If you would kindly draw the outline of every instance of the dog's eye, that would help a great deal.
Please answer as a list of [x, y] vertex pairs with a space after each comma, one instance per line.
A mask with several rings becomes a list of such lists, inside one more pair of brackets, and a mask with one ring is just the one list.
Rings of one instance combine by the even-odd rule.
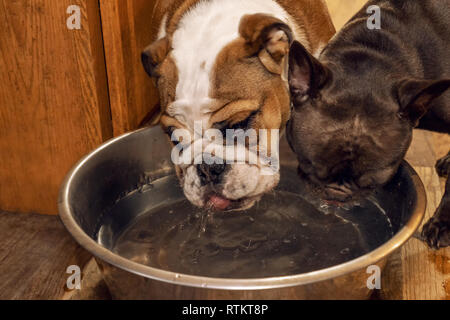
[[221, 131], [225, 129], [227, 129], [227, 121], [221, 121], [223, 122], [214, 123], [212, 127], [214, 129], [220, 130]]
[[232, 125], [232, 129], [236, 130], [241, 129], [245, 130], [250, 128], [254, 119], [259, 112], [259, 110], [257, 110], [250, 113], [250, 115], [248, 117], [241, 121]]
[[310, 96], [308, 95], [291, 92], [291, 107], [295, 108], [294, 109], [301, 106], [305, 103], [310, 99]]
[[225, 136], [228, 129], [237, 130], [242, 129], [240, 130], [245, 130], [249, 129], [252, 123], [252, 122], [258, 113], [260, 111], [256, 110], [248, 115], [248, 117], [241, 121], [231, 124], [228, 121], [224, 121], [217, 123], [216, 122], [213, 126], [214, 129], [217, 129], [221, 131], [224, 136]]

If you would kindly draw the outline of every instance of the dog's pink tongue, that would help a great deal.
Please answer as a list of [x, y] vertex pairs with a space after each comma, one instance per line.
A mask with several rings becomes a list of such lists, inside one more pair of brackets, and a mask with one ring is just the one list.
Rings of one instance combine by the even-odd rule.
[[224, 210], [228, 208], [230, 206], [231, 202], [230, 200], [223, 198], [217, 195], [212, 195], [209, 200], [209, 202], [210, 206], [217, 210]]

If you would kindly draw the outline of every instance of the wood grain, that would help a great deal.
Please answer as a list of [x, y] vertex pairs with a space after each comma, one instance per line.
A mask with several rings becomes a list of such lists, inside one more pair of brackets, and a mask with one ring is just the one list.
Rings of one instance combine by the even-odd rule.
[[419, 130], [415, 130], [413, 134], [413, 140], [412, 144], [407, 153], [406, 158], [412, 166], [417, 167], [427, 167], [434, 168], [437, 158], [435, 150], [433, 146], [435, 142], [435, 137], [434, 139], [433, 133]]
[[[438, 251], [431, 250], [421, 241], [416, 238], [412, 238], [397, 253], [392, 256], [383, 276], [382, 298], [387, 299], [420, 300], [450, 300], [450, 248], [442, 249]], [[428, 202], [425, 221], [424, 219], [422, 226], [433, 215], [442, 197], [442, 189], [439, 180], [433, 168], [429, 167], [415, 167], [424, 184], [426, 189]]]
[[156, 0], [102, 0], [100, 2], [107, 69], [109, 85], [109, 89], [114, 135], [118, 135], [137, 128], [146, 115], [155, 110], [158, 102], [158, 93], [152, 82], [143, 69], [140, 56], [143, 49], [151, 43], [156, 36], [154, 33], [155, 27], [152, 20], [152, 12]]
[[12, 214], [0, 212], [0, 300], [23, 299], [61, 299], [67, 295], [66, 281], [69, 276], [66, 272], [68, 266], [76, 265], [83, 269], [91, 257], [86, 251], [79, 247], [67, 232], [57, 217], [53, 216], [45, 216], [30, 214]]
[[103, 276], [94, 258], [91, 259], [85, 266], [82, 273], [83, 275], [81, 283], [81, 290], [75, 290], [67, 291], [62, 298], [62, 300], [111, 300], [112, 298], [108, 288], [104, 280], [103, 281]]
[[[64, 176], [77, 160], [104, 141], [112, 136], [103, 48], [102, 43], [98, 2], [87, 0], [26, 0], [20, 1], [0, 0], [0, 75], [1, 79], [0, 94], [0, 208], [5, 211], [56, 214], [57, 193]], [[66, 23], [68, 5], [80, 5], [82, 13], [82, 30], [68, 30]]]
[[[421, 241], [417, 239], [412, 239], [402, 248], [403, 270], [404, 278], [409, 280], [404, 282], [403, 291], [403, 299], [407, 300], [412, 299], [417, 299], [421, 300], [426, 299], [438, 300], [449, 299], [449, 292], [446, 292], [444, 284], [450, 280], [450, 274], [447, 266], [450, 262], [450, 248], [442, 249], [438, 251], [431, 250]], [[422, 225], [433, 215], [442, 198], [442, 192], [438, 177], [433, 168], [416, 168], [425, 186], [427, 193], [428, 205], [425, 219]]]

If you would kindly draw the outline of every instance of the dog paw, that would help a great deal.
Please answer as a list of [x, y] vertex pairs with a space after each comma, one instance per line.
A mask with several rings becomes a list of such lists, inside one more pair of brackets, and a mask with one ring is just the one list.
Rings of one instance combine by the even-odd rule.
[[430, 247], [434, 249], [438, 249], [450, 246], [450, 226], [449, 222], [445, 221], [441, 221], [441, 220], [434, 217], [427, 222], [423, 228], [422, 232], [422, 236], [426, 242]]
[[441, 159], [436, 163], [436, 170], [439, 176], [442, 177], [446, 177], [450, 175], [450, 152], [448, 155]]

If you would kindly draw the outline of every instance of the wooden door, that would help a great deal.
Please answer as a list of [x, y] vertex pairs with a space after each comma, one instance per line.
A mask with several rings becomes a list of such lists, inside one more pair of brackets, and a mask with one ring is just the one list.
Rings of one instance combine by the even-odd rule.
[[[84, 155], [112, 136], [112, 131], [102, 37], [99, 4], [96, 0], [0, 0], [0, 182], [0, 210], [15, 212], [34, 212], [52, 214], [57, 214], [57, 197], [60, 184], [70, 168]], [[68, 17], [67, 8], [71, 5], [78, 5], [81, 11], [81, 30], [69, 30], [66, 23]]]
[[[141, 66], [140, 53], [154, 37], [152, 26], [152, 9], [157, 0], [0, 0], [0, 211], [57, 214], [57, 197], [61, 182], [72, 166], [83, 156], [110, 138], [137, 128], [143, 118], [154, 110], [158, 100], [157, 92]], [[67, 12], [68, 6], [78, 6], [81, 13], [81, 30], [69, 30], [65, 21], [71, 16]]]
[[142, 50], [154, 40], [157, 28], [152, 13], [155, 3], [162, 0], [100, 0], [101, 13], [106, 60], [114, 135], [119, 135], [136, 128], [146, 116], [156, 110], [158, 102], [158, 94], [152, 82], [143, 69], [140, 58]]

